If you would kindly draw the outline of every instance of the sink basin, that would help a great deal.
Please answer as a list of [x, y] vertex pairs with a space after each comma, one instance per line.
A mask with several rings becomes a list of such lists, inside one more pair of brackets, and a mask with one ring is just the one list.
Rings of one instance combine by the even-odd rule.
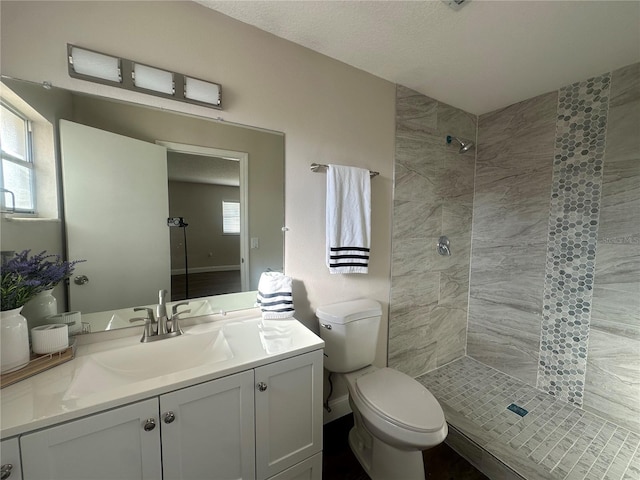
[[221, 329], [202, 331], [195, 329], [180, 336], [147, 343], [141, 343], [96, 353], [79, 359], [82, 363], [64, 396], [65, 400], [103, 391], [141, 381], [231, 359], [233, 354]]

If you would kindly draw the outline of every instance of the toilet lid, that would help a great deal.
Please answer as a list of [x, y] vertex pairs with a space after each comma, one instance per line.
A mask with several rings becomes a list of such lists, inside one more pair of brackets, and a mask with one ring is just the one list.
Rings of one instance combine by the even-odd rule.
[[432, 394], [417, 381], [401, 372], [388, 368], [383, 368], [362, 376], [356, 379], [356, 387], [361, 399], [371, 408], [386, 419], [397, 425], [411, 430], [423, 432], [433, 432], [441, 429], [445, 423], [445, 419], [441, 406]]

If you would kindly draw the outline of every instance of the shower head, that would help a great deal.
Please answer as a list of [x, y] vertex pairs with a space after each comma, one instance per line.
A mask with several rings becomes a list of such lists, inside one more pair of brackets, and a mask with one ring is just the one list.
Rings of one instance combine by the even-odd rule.
[[468, 140], [464, 140], [457, 137], [455, 137], [448, 135], [446, 139], [447, 144], [451, 144], [453, 140], [456, 140], [460, 145], [459, 154], [465, 153], [471, 149], [474, 145], [473, 141]]

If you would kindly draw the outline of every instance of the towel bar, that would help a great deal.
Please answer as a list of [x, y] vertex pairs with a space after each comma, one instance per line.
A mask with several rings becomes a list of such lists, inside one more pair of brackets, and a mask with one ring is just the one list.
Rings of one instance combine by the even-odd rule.
[[[328, 165], [315, 163], [310, 164], [310, 170], [313, 172], [318, 172], [321, 170], [319, 169], [324, 169], [328, 168]], [[370, 171], [370, 175], [372, 178], [380, 174], [378, 173], [380, 172], [375, 171]]]

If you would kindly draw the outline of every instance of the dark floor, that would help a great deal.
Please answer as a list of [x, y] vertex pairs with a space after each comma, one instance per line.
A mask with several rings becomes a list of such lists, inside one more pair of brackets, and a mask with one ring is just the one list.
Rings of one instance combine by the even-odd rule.
[[200, 273], [189, 273], [188, 280], [188, 296], [187, 293], [186, 275], [171, 275], [171, 301], [183, 300], [189, 298], [197, 298], [207, 296], [240, 292], [241, 290], [240, 270], [233, 271], [206, 272]]
[[[324, 425], [323, 466], [323, 480], [365, 480], [369, 479], [348, 446], [348, 433], [353, 425], [353, 418], [351, 414]], [[444, 443], [422, 453], [425, 463], [425, 475], [428, 480], [488, 480], [488, 478], [476, 469], [468, 462]]]

